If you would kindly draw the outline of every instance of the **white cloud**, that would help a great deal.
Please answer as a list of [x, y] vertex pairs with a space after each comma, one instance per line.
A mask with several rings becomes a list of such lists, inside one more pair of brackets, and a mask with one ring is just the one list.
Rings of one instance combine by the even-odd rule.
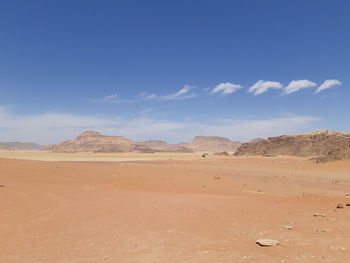
[[249, 88], [248, 90], [250, 93], [254, 93], [254, 95], [258, 95], [266, 92], [270, 89], [282, 89], [283, 87], [281, 83], [280, 82], [270, 81], [259, 80], [259, 81]]
[[279, 118], [259, 119], [243, 120], [235, 119], [196, 121], [191, 120], [187, 121], [171, 121], [162, 119], [148, 118], [137, 118], [129, 119], [121, 118], [117, 116], [107, 117], [60, 113], [50, 113], [31, 115], [17, 114], [0, 106], [0, 141], [19, 141], [35, 142], [43, 144], [55, 143], [74, 138], [80, 133], [86, 130], [95, 130], [107, 135], [120, 135], [132, 139], [140, 141], [151, 139], [161, 139], [174, 143], [184, 141], [190, 141], [195, 135], [215, 135], [228, 137], [233, 140], [237, 140], [246, 141], [258, 137], [265, 137], [293, 133], [302, 132], [311, 127], [314, 123], [318, 121], [318, 118], [307, 116], [288, 116]]
[[196, 86], [186, 85], [183, 88], [178, 91], [179, 92], [164, 95], [160, 95], [152, 94], [148, 95], [147, 93], [141, 93], [138, 97], [143, 100], [150, 100], [154, 99], [163, 100], [172, 100], [185, 99], [192, 98], [196, 96], [193, 92], [191, 92], [195, 87]]
[[216, 86], [212, 89], [211, 93], [220, 93], [225, 96], [233, 93], [243, 87], [240, 85], [235, 84], [228, 82], [226, 83], [221, 83]]
[[315, 87], [317, 84], [313, 82], [306, 79], [304, 80], [295, 80], [291, 81], [287, 87], [285, 87], [283, 93], [284, 95], [293, 93], [298, 91], [302, 89], [308, 88]]
[[342, 84], [339, 80], [335, 79], [328, 79], [326, 80], [319, 86], [315, 92], [316, 93], [318, 93], [324, 90], [331, 88], [335, 86], [340, 86]]

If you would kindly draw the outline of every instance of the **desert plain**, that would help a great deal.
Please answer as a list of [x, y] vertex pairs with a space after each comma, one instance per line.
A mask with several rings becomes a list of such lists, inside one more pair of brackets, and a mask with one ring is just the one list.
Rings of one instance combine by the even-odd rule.
[[[201, 153], [63, 153], [36, 152], [0, 152], [0, 263], [40, 263], [155, 262], [223, 262], [263, 262], [267, 263], [322, 262], [347, 263], [350, 259], [350, 159], [317, 164], [304, 158], [283, 156], [279, 158], [265, 157], [209, 156], [202, 158]], [[263, 238], [278, 240], [281, 244], [271, 247], [260, 247], [255, 240]], [[344, 208], [336, 208], [340, 202]]]

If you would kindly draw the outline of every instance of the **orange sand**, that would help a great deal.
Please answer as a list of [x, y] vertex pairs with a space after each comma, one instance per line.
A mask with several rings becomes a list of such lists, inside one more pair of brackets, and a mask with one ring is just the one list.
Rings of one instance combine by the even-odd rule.
[[[324, 164], [316, 164], [302, 159], [290, 158], [221, 158], [205, 160], [173, 160], [122, 162], [52, 162], [6, 159], [0, 159], [0, 216], [0, 262], [46, 263], [149, 262], [211, 262], [255, 262], [273, 263], [318, 262], [350, 263], [350, 206], [343, 209], [335, 209], [338, 203], [350, 203], [350, 199], [345, 196], [350, 190], [350, 161], [340, 161]], [[266, 248], [257, 246], [254, 241], [260, 238], [277, 239], [282, 243], [278, 246]], [[326, 217], [313, 217], [314, 212], [325, 213]], [[285, 225], [294, 226], [293, 230], [282, 229]]]

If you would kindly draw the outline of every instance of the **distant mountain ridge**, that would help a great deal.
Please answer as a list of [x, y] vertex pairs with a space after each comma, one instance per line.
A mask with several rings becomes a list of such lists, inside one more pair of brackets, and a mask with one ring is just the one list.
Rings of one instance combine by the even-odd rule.
[[180, 152], [187, 153], [197, 151], [209, 151], [220, 152], [225, 151], [230, 152], [234, 152], [241, 143], [239, 142], [234, 142], [224, 137], [210, 136], [198, 136], [194, 138], [192, 142], [188, 143], [174, 144], [169, 144], [164, 141], [155, 140], [151, 140], [143, 142], [138, 142], [119, 136], [106, 136], [94, 131], [86, 131], [76, 137], [76, 139], [68, 140], [58, 144], [52, 144], [45, 147], [44, 150], [56, 152], [151, 152]]
[[152, 149], [156, 151], [163, 152], [179, 152], [188, 153], [193, 152], [193, 150], [187, 147], [181, 146], [182, 145], [177, 145], [169, 144], [164, 141], [154, 140], [149, 140], [144, 142], [143, 143], [143, 144]]
[[237, 141], [232, 141], [229, 139], [224, 137], [214, 136], [197, 136], [191, 141], [193, 142], [177, 144], [191, 149], [194, 151], [203, 151], [222, 152], [235, 152], [237, 149], [242, 143]]
[[43, 146], [35, 143], [31, 143], [15, 142], [0, 142], [0, 150], [12, 151], [19, 150], [40, 150], [44, 147]]
[[76, 137], [76, 139], [70, 140], [65, 141], [59, 144], [52, 144], [45, 147], [44, 150], [56, 152], [155, 152], [145, 145], [125, 138], [121, 136], [106, 136], [99, 133], [95, 131], [86, 131]]
[[316, 131], [316, 132], [294, 135], [284, 135], [275, 137], [271, 137], [265, 140], [260, 140], [242, 144], [237, 150], [235, 154], [237, 156], [260, 155], [264, 156], [275, 155], [288, 155], [304, 157], [311, 157], [315, 160], [321, 162], [334, 160], [349, 159], [350, 157], [350, 134], [325, 130]]

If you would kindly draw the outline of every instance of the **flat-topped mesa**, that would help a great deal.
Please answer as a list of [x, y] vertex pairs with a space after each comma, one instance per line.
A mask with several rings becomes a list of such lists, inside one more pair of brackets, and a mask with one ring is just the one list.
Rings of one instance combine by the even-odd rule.
[[287, 155], [305, 157], [310, 157], [317, 161], [327, 161], [345, 159], [350, 159], [350, 134], [325, 130], [295, 135], [285, 135], [274, 137], [269, 137], [268, 139], [255, 142], [244, 143], [238, 148], [235, 154], [236, 156], [249, 155], [273, 156], [280, 155]]

